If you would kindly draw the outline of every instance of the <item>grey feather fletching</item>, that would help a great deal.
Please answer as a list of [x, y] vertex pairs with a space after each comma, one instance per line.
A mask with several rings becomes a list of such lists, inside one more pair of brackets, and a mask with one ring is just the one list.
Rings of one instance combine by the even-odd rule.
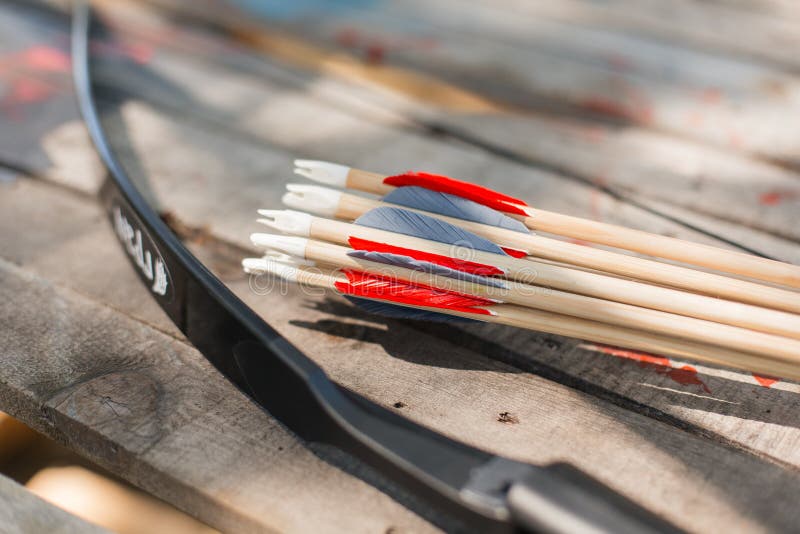
[[468, 199], [415, 186], [397, 187], [383, 198], [385, 202], [460, 219], [488, 225], [523, 233], [530, 233], [529, 229], [521, 222], [493, 209]]
[[507, 255], [499, 246], [481, 237], [466, 231], [456, 226], [432, 217], [400, 208], [388, 207], [379, 207], [367, 212], [356, 220], [354, 224], [384, 230], [420, 238], [501, 255]]

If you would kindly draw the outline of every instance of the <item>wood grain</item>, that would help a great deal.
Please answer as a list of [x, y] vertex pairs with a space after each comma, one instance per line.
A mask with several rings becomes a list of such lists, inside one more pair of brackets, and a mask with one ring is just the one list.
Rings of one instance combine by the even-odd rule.
[[[342, 384], [431, 427], [478, 446], [532, 462], [566, 459], [690, 531], [732, 530], [752, 532], [793, 529], [800, 518], [790, 498], [799, 490], [800, 388], [795, 384], [726, 370], [583, 345], [572, 340], [483, 325], [460, 327], [399, 322], [363, 315], [341, 301], [278, 286], [264, 295], [263, 281], [247, 279], [238, 268], [257, 207], [276, 206], [294, 156], [334, 159], [384, 172], [406, 169], [409, 161], [425, 161], [430, 170], [463, 176], [526, 198], [541, 199], [542, 207], [716, 244], [710, 233], [785, 259], [800, 258], [794, 237], [789, 208], [767, 224], [755, 223], [750, 204], [722, 220], [722, 208], [705, 208], [691, 196], [730, 208], [737, 196], [714, 184], [689, 193], [692, 171], [674, 170], [674, 162], [689, 153], [719, 183], [729, 180], [749, 192], [763, 179], [781, 188], [795, 178], [792, 172], [757, 159], [637, 127], [603, 129], [615, 142], [580, 145], [555, 153], [559, 141], [595, 135], [582, 129], [602, 123], [548, 114], [524, 113], [516, 130], [513, 116], [453, 114], [463, 125], [496, 122], [498, 144], [511, 146], [516, 157], [509, 158], [453, 135], [435, 136], [421, 127], [422, 119], [444, 121], [444, 114], [399, 92], [262, 57], [199, 28], [181, 27], [144, 9], [125, 11], [142, 35], [122, 41], [124, 54], [105, 56], [101, 70], [104, 120], [125, 163], [144, 191], [190, 231], [190, 246], [227, 284]], [[321, 452], [298, 441], [228, 385], [180, 335], [139, 286], [94, 202], [84, 194], [96, 190], [101, 174], [76, 115], [67, 83], [63, 94], [23, 109], [42, 116], [41, 129], [26, 133], [25, 151], [0, 142], [0, 153], [41, 179], [37, 181], [5, 171], [0, 200], [0, 318], [4, 365], [0, 369], [0, 407], [97, 462], [221, 530], [431, 531], [436, 528], [370, 485], [317, 457]], [[628, 176], [632, 184], [652, 167], [657, 178], [637, 196], [678, 219], [663, 218], [586, 183], [594, 155], [570, 168], [580, 151], [598, 152], [618, 164], [612, 176]], [[2, 28], [25, 23], [23, 32], [0, 32], [4, 44], [34, 32], [38, 38], [17, 42], [16, 51], [42, 41], [57, 48], [65, 27], [58, 17], [32, 17], [0, 8]], [[533, 131], [551, 141], [527, 156], [510, 138], [532, 138]], [[64, 72], [31, 72], [29, 79], [69, 80]], [[653, 194], [655, 181], [675, 194]], [[699, 234], [679, 221], [714, 231]], [[628, 165], [620, 152], [640, 157]]]
[[[341, 531], [368, 532], [396, 526], [421, 531], [430, 531], [418, 518], [385, 495], [319, 459], [230, 385], [191, 347], [130, 318], [3, 262], [1, 287], [4, 324], [11, 326], [1, 332], [4, 364], [0, 395], [4, 409], [116, 474], [222, 530], [248, 532], [271, 530], [294, 532], [330, 528]], [[369, 517], [356, 517], [339, 513], [347, 509], [370, 509]], [[95, 245], [113, 249], [117, 246], [109, 231], [104, 244], [98, 240]], [[119, 267], [127, 267], [120, 252]], [[31, 302], [32, 306], [21, 307], [20, 302]]]
[[[508, 10], [488, 3], [473, 3], [469, 9], [459, 9], [459, 2], [441, 1], [432, 6], [415, 0], [381, 3], [338, 17], [291, 17], [287, 24], [295, 33], [341, 45], [341, 33], [350, 27], [366, 39], [383, 40], [386, 51], [383, 57], [387, 62], [410, 65], [423, 72], [436, 72], [438, 76], [483, 95], [521, 107], [551, 107], [566, 106], [738, 150], [743, 149], [786, 160], [795, 159], [797, 139], [786, 122], [780, 120], [782, 111], [796, 106], [794, 96], [798, 81], [790, 72], [759, 63], [671, 44], [646, 36], [614, 32], [598, 25], [591, 27], [548, 20], [541, 17]], [[422, 53], [412, 46], [391, 45], [395, 42], [412, 43], [427, 37], [436, 43]], [[720, 97], [709, 103], [705, 96], [712, 93]], [[705, 120], [695, 120], [700, 113]]]
[[[419, 4], [405, 2], [375, 5], [368, 11], [321, 19], [308, 15], [289, 25], [269, 25], [271, 33], [294, 32], [285, 38], [294, 43], [299, 35], [318, 46], [314, 58], [328, 50], [360, 57], [365, 43], [378, 42], [386, 49], [381, 63], [366, 65], [376, 70], [388, 65], [438, 77], [441, 81], [496, 102], [496, 108], [455, 109], [411, 95], [419, 103], [412, 107], [416, 118], [456, 137], [597, 186], [610, 188], [628, 198], [662, 200], [797, 241], [796, 225], [790, 223], [799, 203], [797, 173], [746, 153], [751, 140], [777, 150], [781, 143], [768, 130], [787, 127], [781, 117], [794, 90], [787, 87], [785, 97], [770, 94], [768, 88], [798, 83], [793, 75], [779, 70], [777, 76], [792, 82], [755, 81], [772, 74], [750, 72], [760, 65], [668, 46], [657, 40], [611, 34], [579, 38], [582, 31], [593, 33], [592, 29], [552, 24], [535, 17], [526, 18], [487, 6], [465, 10], [438, 3], [422, 17]], [[618, 114], [625, 124], [612, 124], [587, 114], [540, 103], [544, 98], [569, 98], [572, 90], [595, 92], [602, 95], [572, 95], [589, 109]], [[259, 43], [266, 54], [315, 72], [330, 74], [329, 63], [340, 57], [332, 52], [318, 60], [283, 55], [281, 45]], [[672, 127], [644, 122], [628, 116], [647, 113], [682, 122]], [[651, 79], [653, 95], [638, 97], [628, 85], [627, 77], [635, 78], [633, 86]], [[367, 72], [334, 72], [356, 82], [382, 85]], [[717, 115], [728, 105], [753, 117], [728, 120]], [[552, 55], [543, 65], [526, 65], [542, 48]], [[531, 89], [528, 85], [557, 83], [552, 77], [563, 76], [565, 87]], [[427, 39], [437, 42], [428, 49], [403, 44]], [[358, 47], [350, 46], [342, 36], [358, 35]], [[574, 72], [562, 65], [550, 65], [554, 62], [574, 61]], [[615, 64], [638, 65], [632, 75]], [[535, 32], [530, 25], [551, 25]], [[592, 79], [591, 69], [605, 71]], [[669, 88], [678, 83], [680, 95]], [[384, 86], [402, 94], [403, 88]], [[519, 81], [525, 74], [535, 80]]]
[[[124, 128], [117, 117], [108, 122], [118, 137], [130, 140], [143, 158], [139, 163], [131, 152], [126, 155], [129, 168], [147, 171], [160, 179], [153, 185], [162, 201], [167, 199], [176, 213], [190, 225], [209, 225], [213, 235], [246, 246], [247, 228], [253, 228], [251, 216], [255, 208], [277, 203], [280, 185], [265, 183], [265, 176], [279, 178], [293, 156], [300, 147], [314, 146], [315, 156], [324, 157], [348, 151], [347, 161], [402, 161], [409, 154], [426, 154], [434, 158], [444, 171], [475, 168], [493, 169], [486, 182], [499, 187], [511, 186], [517, 193], [534, 190], [554, 192], [567, 189], [563, 197], [550, 194], [547, 206], [575, 212], [591, 212], [597, 203], [623, 221], [646, 228], [696, 237], [682, 229], [608, 198], [601, 193], [579, 194], [582, 185], [564, 182], [558, 176], [522, 168], [447, 142], [435, 142], [415, 134], [406, 133], [389, 124], [370, 122], [335, 108], [324, 98], [313, 95], [304, 97], [290, 91], [291, 73], [278, 78], [240, 75], [227, 70], [214, 77], [222, 86], [202, 82], [203, 70], [188, 57], [181, 62], [170, 61], [170, 50], [161, 50], [154, 61], [147, 65], [150, 79], [154, 72], [169, 79], [173, 87], [185, 87], [184, 91], [145, 91], [145, 87], [164, 88], [165, 84], [143, 84], [133, 69], [118, 69], [114, 72], [129, 90], [135, 89], [160, 105], [132, 103], [123, 107], [123, 118], [137, 126]], [[228, 114], [227, 128], [221, 122], [211, 123], [184, 114], [179, 122], [159, 118], [158, 114], [175, 110], [188, 110], [192, 99], [202, 101], [220, 114]], [[677, 409], [674, 402], [649, 394], [652, 390], [641, 388], [636, 395], [671, 413], [694, 413]], [[347, 132], [359, 131], [365, 134], [358, 145], [337, 143], [336, 130]], [[324, 127], [323, 132], [290, 125], [304, 116], [315, 117]], [[186, 174], [181, 167], [183, 161], [199, 161], [203, 174]], [[186, 195], [199, 185], [218, 188], [213, 195]], [[760, 387], [752, 377], [739, 375], [738, 381]], [[221, 101], [214, 94], [238, 94], [239, 98]], [[237, 162], [237, 173], [228, 173], [228, 159]], [[755, 443], [752, 433], [740, 432], [746, 443]], [[710, 428], [723, 428], [732, 436], [738, 434], [724, 425], [713, 424]], [[262, 100], [260, 106], [245, 108], [241, 102], [255, 102]], [[173, 147], [167, 156], [158, 148], [166, 145]], [[665, 388], [676, 382], [662, 375]], [[700, 386], [690, 384], [685, 387], [691, 392]], [[593, 200], [582, 203], [575, 201], [588, 196]], [[618, 371], [617, 362], [609, 362], [614, 372]], [[784, 252], [793, 253], [792, 247], [784, 247]], [[694, 415], [693, 420], [709, 420]], [[203, 63], [202, 69], [214, 68]]]
[[[797, 256], [786, 258], [785, 251], [794, 249], [789, 240], [796, 240], [795, 225], [797, 176], [794, 172], [757, 159], [631, 126], [623, 129], [583, 118], [533, 113], [462, 113], [442, 112], [422, 101], [410, 101], [398, 93], [365, 92], [358, 79], [341, 80], [318, 71], [309, 76], [289, 71], [279, 74], [275, 68], [255, 70], [248, 61], [232, 59], [228, 53], [218, 65], [234, 66], [235, 71], [210, 86], [200, 81], [184, 58], [177, 62], [181, 67], [170, 67], [169, 51], [182, 48], [179, 42], [169, 41], [148, 67], [185, 90], [166, 95], [158, 85], [150, 87], [119, 69], [114, 74], [143, 97], [177, 109], [187, 109], [197, 100], [208, 104], [199, 114], [226, 127], [232, 124], [258, 137], [269, 136], [267, 127], [277, 128], [275, 113], [253, 111], [271, 106], [256, 96], [263, 88], [253, 83], [253, 77], [314, 88], [312, 96], [371, 120], [381, 120], [405, 126], [408, 120], [431, 124], [456, 138], [538, 170], [584, 184], [575, 194], [577, 202], [589, 201], [592, 206], [569, 211], [602, 220], [616, 221], [613, 211], [596, 192], [606, 190], [650, 208], [659, 202], [690, 209], [701, 221], [697, 227], [714, 236], [727, 220], [744, 229], [755, 229], [746, 239], [738, 238], [745, 247], [777, 258], [799, 261]], [[316, 124], [313, 130], [293, 128], [289, 134], [283, 126], [280, 131], [290, 139], [301, 134], [311, 142], [329, 131], [328, 123], [315, 116], [317, 107], [292, 107], [298, 124]], [[394, 164], [381, 153], [382, 159], [370, 168], [387, 172], [401, 171], [422, 160], [427, 170], [443, 168], [436, 158], [427, 154]], [[532, 178], [524, 181], [509, 180], [507, 185], [539, 207], [548, 207], [551, 193], [532, 190]], [[482, 168], [473, 166], [462, 171], [460, 177], [491, 182], [491, 177], [481, 176]], [[223, 101], [217, 95], [230, 93], [241, 97]], [[372, 136], [371, 128], [359, 133], [359, 139]], [[629, 216], [623, 223], [636, 226], [639, 221]], [[349, 155], [343, 150], [338, 160], [344, 161]], [[245, 69], [244, 77], [235, 75]]]
[[796, 70], [800, 64], [796, 55], [791, 52], [800, 37], [800, 11], [793, 1], [779, 2], [732, 1], [708, 2], [693, 0], [678, 0], [666, 3], [655, 0], [612, 0], [600, 3], [589, 0], [560, 0], [556, 2], [528, 2], [516, 0], [504, 0], [493, 3], [507, 9], [584, 26], [602, 28], [621, 33], [628, 33], [651, 39], [663, 39], [677, 46], [711, 51], [718, 54], [774, 64]]
[[[306, 530], [316, 524], [335, 530], [369, 531], [379, 525], [421, 530], [424, 526], [387, 497], [316, 458], [214, 372], [193, 349], [147, 325], [3, 262], [0, 318], [13, 327], [2, 331], [5, 365], [0, 372], [0, 395], [4, 408], [107, 468], [219, 528], [242, 530], [269, 527], [284, 531]], [[292, 289], [256, 296], [242, 274], [226, 281], [256, 309], [270, 315], [272, 324], [310, 355], [338, 381], [387, 406], [400, 402], [409, 417], [473, 444], [529, 461], [569, 460], [691, 530], [701, 531], [715, 523], [754, 529], [760, 523], [786, 527], [796, 521], [794, 506], [776, 506], [776, 492], [800, 490], [800, 478], [770, 463], [509, 366], [449, 341], [455, 333], [421, 333], [416, 326], [364, 316], [337, 301], [321, 300]], [[225, 275], [212, 251], [194, 245], [207, 263]], [[112, 252], [118, 248], [110, 231], [94, 245]], [[126, 266], [121, 251], [104, 276], [111, 277]], [[370, 508], [370, 515], [349, 519], [338, 511]], [[520, 422], [511, 425], [500, 415], [509, 412]], [[732, 483], [747, 472], [748, 485]], [[570, 350], [587, 357], [583, 350], [572, 345]], [[32, 306], [19, 307], [22, 295]]]

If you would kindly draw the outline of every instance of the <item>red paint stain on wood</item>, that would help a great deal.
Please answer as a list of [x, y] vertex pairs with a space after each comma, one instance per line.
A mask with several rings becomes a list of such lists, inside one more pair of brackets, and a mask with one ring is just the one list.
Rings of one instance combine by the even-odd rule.
[[[26, 49], [0, 58], [0, 77], [8, 79], [8, 87], [0, 103], [0, 108], [9, 119], [22, 120], [24, 106], [44, 102], [61, 93], [69, 86], [69, 83], [61, 78], [71, 70], [71, 60], [68, 54], [58, 47], [44, 44], [36, 44]], [[123, 44], [105, 41], [96, 41], [91, 44], [92, 51], [99, 55], [116, 55], [129, 58], [140, 64], [150, 61], [154, 52], [151, 46], [140, 44]]]
[[382, 43], [378, 42], [373, 42], [366, 46], [365, 53], [365, 61], [370, 64], [378, 64], [382, 63], [385, 57], [386, 53], [386, 48]]
[[649, 125], [653, 123], [655, 119], [655, 112], [647, 99], [639, 93], [631, 89], [624, 90], [626, 101], [631, 103], [627, 105], [612, 99], [604, 97], [592, 97], [579, 102], [579, 106], [591, 112], [645, 125]]
[[64, 52], [57, 48], [45, 45], [35, 45], [16, 53], [9, 54], [4, 57], [0, 58], [0, 75], [17, 75], [22, 74], [56, 72], [62, 73], [69, 71], [71, 66], [70, 57]]
[[720, 103], [722, 99], [723, 94], [721, 90], [717, 88], [706, 88], [701, 92], [700, 99], [702, 103], [708, 105], [712, 105]]
[[45, 45], [34, 45], [24, 50], [6, 56], [0, 60], [0, 77], [6, 78], [9, 82], [7, 89], [0, 103], [0, 109], [9, 120], [19, 121], [24, 118], [23, 112], [24, 106], [45, 101], [62, 91], [57, 82], [48, 81], [48, 77], [54, 73], [63, 74], [69, 72], [71, 63], [68, 55], [60, 49]]
[[664, 375], [673, 381], [682, 385], [693, 385], [701, 387], [705, 392], [710, 394], [711, 392], [707, 385], [699, 378], [697, 370], [692, 366], [688, 365], [684, 365], [679, 368], [673, 366], [669, 359], [664, 357], [602, 345], [594, 345], [594, 348], [605, 354], [632, 360], [637, 362], [640, 367], [653, 369], [659, 374]]
[[698, 371], [692, 366], [688, 365], [684, 365], [679, 369], [671, 368], [665, 373], [669, 378], [678, 383], [685, 385], [698, 385], [707, 393], [711, 393], [710, 389], [707, 386], [698, 376]]
[[17, 122], [22, 121], [25, 117], [23, 110], [24, 106], [45, 101], [56, 95], [59, 91], [55, 86], [33, 78], [22, 78], [14, 81], [11, 85], [10, 88], [0, 101], [0, 108], [7, 119]]
[[45, 100], [58, 91], [51, 85], [39, 80], [31, 78], [19, 79], [14, 83], [6, 97], [9, 103], [20, 104], [33, 103]]
[[339, 45], [346, 48], [352, 49], [362, 54], [364, 62], [375, 65], [383, 62], [387, 52], [387, 46], [380, 40], [369, 36], [365, 36], [356, 28], [347, 27], [339, 30], [335, 33], [334, 38], [335, 42]]
[[23, 64], [32, 69], [41, 71], [62, 72], [68, 72], [71, 67], [71, 62], [70, 58], [65, 52], [53, 47], [42, 45], [35, 45], [22, 52], [20, 57]]
[[775, 206], [787, 201], [795, 200], [800, 198], [800, 191], [786, 190], [772, 190], [761, 194], [759, 197], [759, 204], [766, 206]]
[[596, 113], [624, 119], [631, 119], [631, 114], [625, 106], [613, 100], [602, 97], [592, 97], [581, 101], [580, 106], [589, 111]]
[[345, 27], [336, 31], [333, 36], [334, 42], [340, 46], [353, 50], [353, 52], [362, 56], [364, 62], [373, 65], [382, 64], [391, 51], [410, 50], [430, 50], [438, 45], [438, 41], [435, 37], [427, 36], [391, 36], [383, 34], [379, 35], [370, 35], [366, 32], [353, 27]]
[[763, 375], [759, 375], [752, 373], [753, 378], [762, 386], [766, 388], [770, 388], [776, 382], [780, 381], [780, 378]]

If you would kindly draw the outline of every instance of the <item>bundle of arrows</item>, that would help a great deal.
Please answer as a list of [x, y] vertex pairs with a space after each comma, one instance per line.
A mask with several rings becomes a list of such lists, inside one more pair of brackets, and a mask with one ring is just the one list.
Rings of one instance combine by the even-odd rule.
[[[268, 273], [305, 285], [325, 288], [343, 295], [365, 310], [395, 317], [442, 321], [482, 320], [656, 354], [686, 358], [792, 379], [800, 379], [800, 272], [799, 266], [631, 229], [549, 212], [528, 206], [524, 201], [470, 183], [418, 171], [388, 176], [321, 161], [296, 160], [296, 173], [338, 189], [306, 184], [289, 184], [283, 199], [289, 210], [259, 210], [260, 222], [281, 233], [253, 233], [252, 243], [266, 250], [264, 257], [243, 260], [245, 272]], [[570, 243], [565, 238], [631, 251], [648, 257]], [[368, 197], [344, 192], [341, 187], [372, 194]], [[548, 233], [550, 237], [534, 234], [533, 230]]]

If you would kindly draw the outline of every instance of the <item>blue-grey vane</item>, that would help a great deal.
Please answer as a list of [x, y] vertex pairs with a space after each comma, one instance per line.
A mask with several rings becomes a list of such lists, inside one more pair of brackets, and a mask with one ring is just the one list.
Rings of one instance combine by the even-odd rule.
[[466, 248], [503, 255], [507, 255], [499, 246], [481, 237], [439, 219], [400, 208], [388, 207], [378, 207], [367, 212], [354, 222], [359, 225], [384, 230], [424, 239], [453, 245], [462, 248]]
[[522, 233], [530, 233], [530, 231], [522, 222], [512, 218], [498, 211], [468, 199], [415, 186], [397, 187], [383, 198], [385, 202], [455, 218], [498, 227]]

